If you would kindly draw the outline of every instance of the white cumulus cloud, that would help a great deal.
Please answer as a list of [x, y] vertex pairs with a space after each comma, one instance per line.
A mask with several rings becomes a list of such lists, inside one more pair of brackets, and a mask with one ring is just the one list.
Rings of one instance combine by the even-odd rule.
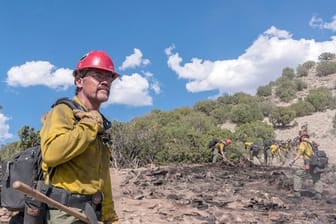
[[159, 82], [156, 80], [154, 80], [151, 84], [151, 89], [155, 92], [153, 93], [159, 94], [161, 91]]
[[38, 85], [43, 85], [53, 89], [68, 89], [73, 83], [72, 70], [63, 68], [56, 69], [56, 67], [50, 63], [46, 61], [30, 61], [22, 65], [13, 67], [7, 72], [7, 77], [6, 81], [9, 86], [18, 87], [26, 87]]
[[119, 68], [119, 69], [124, 70], [128, 68], [134, 68], [140, 66], [145, 66], [149, 64], [150, 62], [150, 60], [148, 59], [144, 59], [143, 56], [142, 52], [139, 49], [135, 48], [134, 47], [134, 52], [132, 55], [126, 56], [126, 58], [125, 60]]
[[[30, 87], [38, 85], [43, 85], [52, 89], [65, 90], [73, 85], [72, 69], [60, 68], [56, 69], [56, 67], [49, 62], [45, 61], [31, 61], [21, 65], [12, 67], [7, 73], [7, 77], [6, 81], [8, 86], [17, 87]], [[146, 71], [143, 76], [137, 73], [130, 75], [125, 75], [113, 82], [111, 90], [111, 96], [109, 100], [106, 104], [121, 104], [133, 106], [145, 106], [152, 105], [152, 98], [149, 94], [153, 93], [157, 94], [160, 93], [160, 86], [158, 81], [154, 79], [154, 75], [150, 72]], [[125, 68], [136, 66], [149, 64], [149, 59], [142, 59], [142, 52], [138, 49], [134, 49], [134, 54], [126, 58], [126, 60], [123, 64]]]
[[13, 136], [13, 134], [9, 133], [9, 126], [7, 122], [10, 119], [4, 115], [5, 114], [0, 113], [0, 145], [6, 140], [12, 138]]
[[147, 106], [152, 105], [152, 98], [149, 93], [150, 85], [148, 80], [137, 73], [133, 73], [132, 75], [124, 75], [113, 83], [110, 94], [110, 98], [106, 104], [110, 104], [113, 103], [129, 105], [134, 106]]
[[336, 31], [336, 16], [333, 16], [331, 22], [324, 22], [324, 20], [323, 19], [319, 17], [313, 16], [310, 21], [309, 24], [311, 27], [321, 29], [325, 29], [330, 30], [334, 32]]
[[336, 38], [332, 37], [330, 41], [318, 42], [312, 39], [293, 39], [291, 34], [285, 30], [278, 29], [272, 26], [257, 38], [245, 52], [236, 59], [211, 61], [198, 58], [193, 58], [188, 62], [183, 64], [183, 59], [178, 53], [174, 53], [174, 46], [168, 47], [165, 51], [168, 58], [167, 65], [176, 73], [178, 77], [187, 81], [186, 85], [186, 89], [191, 92], [199, 92], [213, 90], [218, 90], [219, 94], [228, 93], [233, 93], [242, 91], [248, 93], [255, 94], [257, 87], [265, 85], [279, 77], [286, 66], [295, 69], [297, 65], [309, 60], [317, 61], [319, 55], [324, 52], [336, 53]]

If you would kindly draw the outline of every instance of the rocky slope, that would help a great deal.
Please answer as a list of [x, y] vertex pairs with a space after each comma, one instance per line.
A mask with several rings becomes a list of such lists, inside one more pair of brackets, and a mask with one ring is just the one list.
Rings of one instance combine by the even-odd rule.
[[246, 163], [238, 164], [234, 167], [221, 162], [214, 164], [207, 164], [188, 166], [145, 168], [133, 170], [112, 170], [113, 190], [116, 208], [121, 224], [148, 224], [155, 223], [166, 224], [170, 223], [179, 224], [222, 224], [249, 223], [262, 224], [266, 223], [321, 224], [336, 223], [336, 180], [336, 174], [334, 168], [323, 175], [322, 179], [325, 185], [324, 193], [322, 200], [315, 200], [312, 196], [311, 181], [306, 181], [302, 198], [293, 197], [292, 180], [292, 170], [287, 167], [271, 167], [257, 166]]

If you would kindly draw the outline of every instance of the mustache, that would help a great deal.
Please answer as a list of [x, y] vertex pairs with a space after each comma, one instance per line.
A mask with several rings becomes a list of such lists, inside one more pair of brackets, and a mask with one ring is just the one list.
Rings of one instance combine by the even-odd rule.
[[110, 86], [106, 84], [102, 84], [98, 86], [98, 90], [104, 90], [108, 92], [109, 94], [110, 90]]

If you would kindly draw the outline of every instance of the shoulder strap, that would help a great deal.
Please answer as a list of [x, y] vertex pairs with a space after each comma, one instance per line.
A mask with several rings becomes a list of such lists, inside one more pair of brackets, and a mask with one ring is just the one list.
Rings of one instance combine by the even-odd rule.
[[[69, 97], [64, 97], [59, 99], [52, 105], [52, 109], [55, 106], [59, 104], [65, 104], [72, 109], [78, 109], [84, 111], [86, 111], [86, 109], [79, 104], [73, 100], [68, 98]], [[103, 119], [103, 123], [105, 130], [110, 129], [112, 125], [110, 121], [101, 113], [100, 113]]]
[[310, 146], [312, 151], [312, 155], [313, 155], [315, 151], [314, 150], [312, 143], [309, 141], [304, 141], [307, 142], [309, 146]]
[[53, 108], [55, 106], [59, 104], [65, 104], [72, 109], [78, 109], [84, 111], [86, 111], [84, 107], [83, 107], [79, 104], [73, 100], [68, 98], [69, 97], [63, 97], [65, 98], [61, 98], [56, 101], [51, 107]]
[[309, 160], [311, 160], [315, 152], [313, 148], [312, 143], [309, 141], [304, 141], [308, 144], [306, 145], [309, 145], [311, 149], [311, 153], [310, 157], [309, 155], [307, 155], [306, 151], [305, 153], [309, 158]]

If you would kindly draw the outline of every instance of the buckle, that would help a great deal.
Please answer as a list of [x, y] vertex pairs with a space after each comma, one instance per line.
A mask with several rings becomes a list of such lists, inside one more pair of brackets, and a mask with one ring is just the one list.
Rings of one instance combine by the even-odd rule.
[[92, 203], [96, 205], [101, 203], [103, 199], [103, 194], [102, 192], [98, 192], [92, 195]]

